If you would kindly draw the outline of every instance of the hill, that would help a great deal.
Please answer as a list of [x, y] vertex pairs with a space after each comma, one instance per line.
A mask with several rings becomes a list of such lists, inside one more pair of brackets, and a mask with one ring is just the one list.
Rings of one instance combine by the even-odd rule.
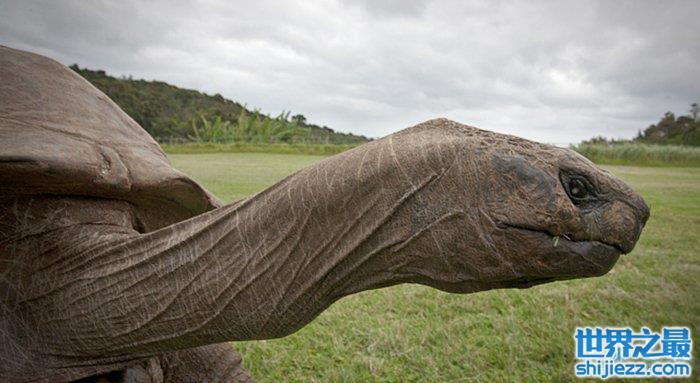
[[[161, 81], [134, 80], [131, 76], [119, 78], [108, 75], [102, 70], [92, 70], [74, 65], [69, 67], [90, 82], [108, 96], [157, 140], [163, 142], [207, 141], [213, 138], [218, 142], [278, 142], [312, 144], [356, 144], [368, 141], [367, 137], [337, 132], [327, 127], [308, 123], [303, 115], [296, 115], [290, 118], [290, 113], [272, 117], [248, 109], [242, 104], [225, 98], [219, 94], [209, 95], [195, 90], [183, 89]], [[226, 128], [232, 134], [227, 134]], [[219, 134], [222, 129], [225, 134]]]

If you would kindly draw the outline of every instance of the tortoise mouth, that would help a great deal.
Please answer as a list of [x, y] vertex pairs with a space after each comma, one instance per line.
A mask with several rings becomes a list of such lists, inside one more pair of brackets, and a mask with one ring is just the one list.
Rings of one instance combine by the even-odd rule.
[[576, 241], [564, 236], [558, 236], [544, 230], [503, 223], [498, 225], [505, 233], [519, 241], [527, 243], [532, 247], [532, 259], [529, 263], [535, 265], [530, 272], [524, 272], [524, 276], [505, 282], [512, 287], [529, 287], [557, 280], [561, 280], [605, 275], [614, 265], [621, 254], [626, 252], [618, 246], [595, 240], [588, 240]]
[[625, 254], [629, 252], [617, 244], [612, 244], [597, 240], [574, 240], [564, 234], [554, 234], [547, 230], [534, 228], [528, 226], [505, 223], [501, 222], [496, 225], [504, 230], [512, 229], [547, 236], [553, 246], [562, 245], [577, 246], [577, 244], [592, 244], [613, 249], [620, 254]]

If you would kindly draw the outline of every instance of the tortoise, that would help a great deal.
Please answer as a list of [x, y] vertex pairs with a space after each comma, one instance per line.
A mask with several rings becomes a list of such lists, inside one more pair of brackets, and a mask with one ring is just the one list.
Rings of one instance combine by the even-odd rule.
[[650, 213], [645, 201], [625, 183], [573, 151], [471, 127], [442, 118], [430, 120], [315, 163], [254, 195], [225, 206], [191, 178], [174, 169], [156, 142], [116, 104], [73, 71], [47, 57], [0, 46], [0, 336], [0, 381], [17, 382], [117, 381], [144, 382], [252, 381], [228, 341], [278, 338], [295, 332], [340, 298], [356, 292], [403, 283], [417, 283], [462, 294], [498, 288], [524, 288], [557, 280], [601, 276], [611, 269], [620, 255], [632, 250]]

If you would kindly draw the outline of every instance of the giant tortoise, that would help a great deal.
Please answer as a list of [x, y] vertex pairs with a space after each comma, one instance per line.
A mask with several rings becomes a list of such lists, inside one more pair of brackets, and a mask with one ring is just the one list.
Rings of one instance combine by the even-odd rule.
[[523, 288], [551, 281], [605, 275], [621, 254], [631, 252], [650, 213], [645, 201], [626, 184], [573, 151], [478, 129], [444, 119], [431, 120], [318, 162], [243, 200], [224, 205], [193, 180], [173, 168], [155, 141], [115, 103], [68, 68], [46, 57], [0, 46], [0, 382], [126, 381], [135, 382], [196, 382], [251, 381], [227, 341], [268, 339], [286, 336], [303, 327], [338, 299], [356, 292], [403, 283], [418, 283], [459, 294], [498, 288]]

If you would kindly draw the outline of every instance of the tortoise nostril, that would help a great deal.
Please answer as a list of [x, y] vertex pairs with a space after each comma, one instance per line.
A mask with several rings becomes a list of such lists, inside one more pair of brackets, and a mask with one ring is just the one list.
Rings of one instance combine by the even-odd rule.
[[646, 212], [642, 212], [642, 215], [641, 219], [634, 223], [631, 228], [629, 234], [625, 236], [619, 247], [626, 254], [631, 252], [640, 238], [642, 230], [649, 216], [648, 208]]
[[600, 236], [604, 242], [619, 249], [621, 253], [626, 254], [631, 252], [634, 248], [640, 237], [643, 228], [649, 216], [649, 209], [642, 199], [637, 194], [630, 194], [627, 199], [620, 199], [613, 201], [601, 215], [599, 222], [600, 224]]
[[641, 228], [645, 225], [648, 220], [650, 216], [650, 209], [644, 200], [642, 200], [641, 203], [641, 225], [640, 230], [641, 232]]
[[640, 195], [633, 193], [631, 197], [627, 203], [634, 211], [635, 215], [640, 222], [640, 229], [645, 225], [648, 220], [650, 216], [650, 209], [648, 205], [644, 199]]

